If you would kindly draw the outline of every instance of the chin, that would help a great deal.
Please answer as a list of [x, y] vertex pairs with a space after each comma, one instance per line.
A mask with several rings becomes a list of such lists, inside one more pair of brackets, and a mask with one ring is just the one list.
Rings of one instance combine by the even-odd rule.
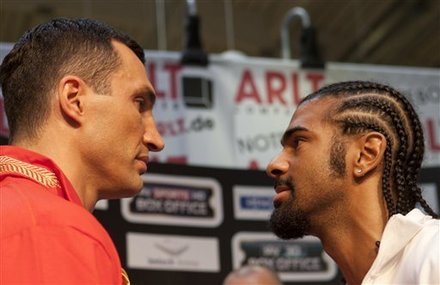
[[296, 239], [304, 237], [309, 231], [310, 233], [311, 223], [309, 217], [306, 212], [299, 208], [294, 206], [293, 197], [287, 201], [282, 202], [274, 209], [270, 218], [269, 224], [272, 231], [275, 235], [282, 239]]
[[120, 189], [126, 189], [122, 191], [127, 197], [128, 197], [136, 195], [141, 191], [144, 185], [144, 182], [141, 175], [140, 174], [136, 174], [135, 176], [134, 174], [131, 180], [124, 181], [126, 182], [125, 185], [121, 185]]
[[143, 187], [143, 181], [140, 181], [142, 182], [134, 186], [125, 188], [125, 190], [120, 194], [124, 196], [122, 197], [120, 198], [126, 198], [134, 196], [140, 193]]
[[143, 187], [143, 183], [142, 179], [139, 179], [135, 184], [133, 180], [131, 183], [120, 184], [116, 186], [112, 187], [112, 189], [107, 189], [106, 193], [102, 196], [105, 196], [104, 199], [116, 199], [127, 198], [135, 196], [140, 193]]

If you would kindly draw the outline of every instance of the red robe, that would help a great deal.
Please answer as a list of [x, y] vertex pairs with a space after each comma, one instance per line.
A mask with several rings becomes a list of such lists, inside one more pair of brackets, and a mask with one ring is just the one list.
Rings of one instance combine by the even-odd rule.
[[84, 208], [74, 188], [59, 168], [49, 159], [36, 153], [20, 148], [12, 146], [0, 146], [0, 284], [122, 284], [121, 275], [121, 264], [115, 247], [107, 232], [91, 213]]

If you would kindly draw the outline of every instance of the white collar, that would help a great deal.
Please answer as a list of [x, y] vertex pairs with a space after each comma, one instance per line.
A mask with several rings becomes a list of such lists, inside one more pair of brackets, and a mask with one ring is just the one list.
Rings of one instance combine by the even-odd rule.
[[369, 271], [374, 271], [378, 268], [385, 268], [390, 261], [394, 258], [423, 227], [423, 224], [428, 221], [432, 220], [432, 217], [426, 215], [418, 209], [414, 209], [404, 216], [401, 214], [395, 214], [390, 218], [385, 227], [382, 237], [378, 254]]

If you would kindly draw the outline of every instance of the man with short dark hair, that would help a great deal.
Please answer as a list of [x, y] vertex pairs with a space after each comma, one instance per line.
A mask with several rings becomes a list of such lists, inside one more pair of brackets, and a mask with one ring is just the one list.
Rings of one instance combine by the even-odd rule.
[[152, 112], [155, 99], [155, 91], [146, 74], [143, 49], [131, 38], [98, 21], [87, 19], [56, 19], [32, 29], [23, 35], [3, 61], [0, 68], [0, 78], [10, 130], [10, 146], [1, 146], [0, 161], [0, 215], [1, 219], [0, 244], [0, 284], [16, 283], [91, 284], [121, 284], [121, 264], [113, 243], [108, 234], [91, 213], [99, 199], [113, 199], [133, 196], [141, 190], [143, 182], [140, 176], [147, 171], [147, 164], [150, 151], [160, 151], [165, 145], [156, 127]]
[[[440, 284], [440, 222], [437, 215], [422, 197], [421, 190], [417, 184], [424, 153], [424, 143], [422, 127], [414, 108], [402, 94], [388, 86], [372, 82], [355, 81], [336, 83], [325, 87], [303, 99], [295, 112], [281, 141], [283, 148], [280, 154], [269, 163], [267, 171], [275, 180], [274, 212], [271, 217], [271, 227], [275, 234], [284, 239], [300, 238], [306, 235], [314, 235], [320, 239], [326, 252], [337, 262], [348, 284]], [[428, 216], [415, 207], [418, 202]]]

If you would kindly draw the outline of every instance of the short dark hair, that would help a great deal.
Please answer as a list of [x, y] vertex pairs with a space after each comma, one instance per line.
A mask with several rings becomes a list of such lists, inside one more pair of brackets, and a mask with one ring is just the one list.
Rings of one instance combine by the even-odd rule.
[[18, 41], [10, 52], [4, 59], [0, 67], [0, 82], [3, 93], [10, 132], [11, 143], [17, 133], [24, 134], [28, 137], [34, 137], [38, 134], [38, 130], [48, 117], [50, 109], [51, 92], [62, 77], [68, 74], [79, 76], [98, 93], [105, 93], [109, 91], [110, 83], [108, 79], [114, 70], [121, 64], [121, 60], [111, 44], [112, 39], [118, 41], [129, 47], [143, 63], [145, 62], [143, 49], [130, 37], [101, 22], [90, 19], [75, 19], [59, 18], [37, 26], [25, 33]]
[[[363, 81], [350, 81], [336, 83], [326, 86], [304, 98], [299, 105], [315, 98], [332, 96], [342, 99], [334, 105], [334, 111], [325, 118], [336, 124], [343, 135], [360, 134], [371, 130], [379, 132], [384, 135], [387, 141], [387, 145], [384, 157], [384, 167], [382, 181], [382, 189], [390, 216], [397, 213], [406, 214], [414, 208], [418, 202], [428, 214], [434, 217], [439, 217], [425, 201], [417, 184], [424, 154], [424, 141], [422, 125], [416, 112], [407, 98], [399, 92], [389, 86], [375, 82]], [[391, 196], [393, 190], [397, 198], [396, 204]]]

